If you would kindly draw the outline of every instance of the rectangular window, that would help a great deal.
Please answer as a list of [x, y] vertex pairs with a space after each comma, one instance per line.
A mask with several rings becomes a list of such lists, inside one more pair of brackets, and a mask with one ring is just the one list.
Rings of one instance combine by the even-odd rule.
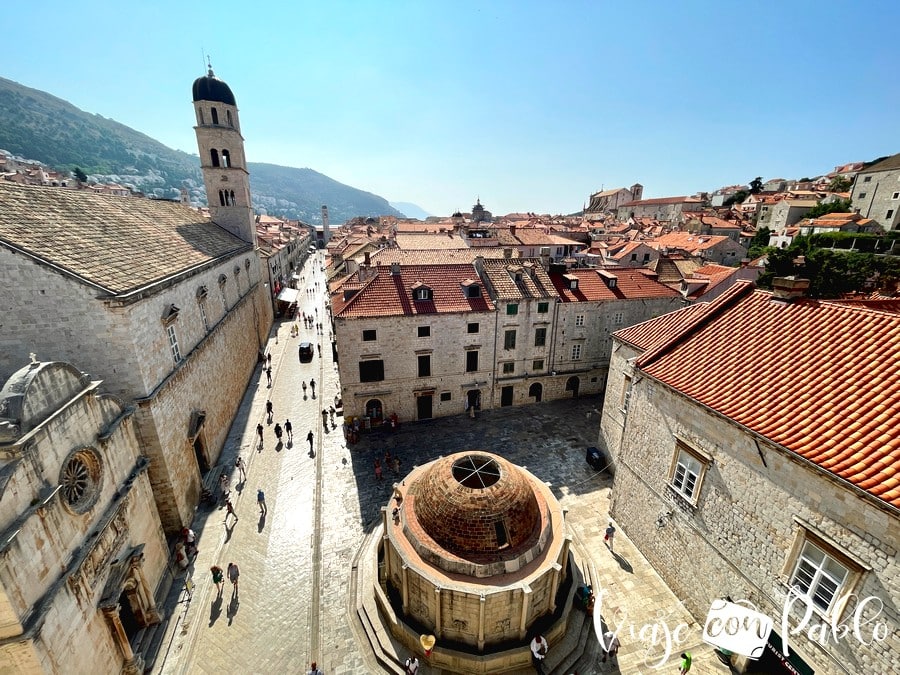
[[828, 615], [834, 608], [841, 595], [840, 591], [850, 576], [850, 570], [837, 559], [827, 554], [823, 549], [806, 540], [797, 560], [789, 585], [803, 596], [824, 614]]
[[516, 346], [516, 330], [506, 330], [504, 334], [504, 349], [514, 349]]
[[478, 350], [471, 350], [466, 352], [466, 372], [474, 372], [478, 370]]
[[430, 337], [431, 333], [430, 332], [430, 326], [419, 326], [417, 330], [418, 332], [418, 337]]
[[637, 261], [637, 253], [632, 253], [631, 256], [631, 261]]
[[170, 323], [166, 328], [169, 343], [174, 362], [176, 365], [182, 361], [182, 356], [180, 352], [174, 325]]
[[889, 209], [886, 214], [886, 218], [888, 219], [892, 218], [892, 217], [894, 213], [894, 209]]
[[514, 362], [507, 362], [502, 364], [502, 370], [503, 374], [510, 374], [514, 373]]
[[650, 255], [649, 253], [645, 253], [643, 256], [643, 262], [647, 263], [650, 259]]
[[359, 362], [360, 382], [375, 382], [384, 380], [384, 367], [383, 360], [368, 360]]
[[627, 413], [632, 389], [632, 378], [629, 376], [625, 376], [620, 402], [620, 407], [621, 411]]
[[669, 484], [672, 489], [691, 503], [696, 504], [705, 470], [707, 461], [679, 440], [676, 444], [676, 452], [669, 478]]
[[575, 320], [575, 326], [577, 327], [584, 326], [584, 322], [585, 318], [584, 315], [576, 315]]
[[615, 325], [619, 325], [623, 324], [624, 320], [624, 316], [623, 312], [616, 312], [614, 315], [614, 323]]
[[582, 352], [582, 344], [574, 344], [572, 347], [572, 360], [580, 360]]
[[451, 397], [451, 392], [441, 392], [440, 397], [440, 401], [444, 402], [451, 401], [452, 395]]
[[376, 341], [376, 330], [372, 329], [367, 330], [363, 330], [362, 337], [363, 341]]
[[863, 192], [858, 195], [859, 200], [865, 198], [867, 193]]
[[540, 313], [547, 313], [549, 309], [549, 302], [539, 302], [537, 306], [537, 312]]
[[431, 355], [428, 354], [424, 355], [418, 355], [418, 377], [427, 377], [431, 376]]
[[208, 332], [209, 328], [209, 323], [207, 313], [206, 314], [205, 302], [201, 300], [198, 303], [200, 313], [205, 332]]
[[897, 200], [895, 199], [900, 199], [900, 192], [894, 192], [892, 195], [892, 199]]
[[518, 315], [518, 304], [514, 303], [509, 303], [506, 307], [506, 315]]
[[472, 334], [479, 333], [479, 323], [468, 323], [467, 326], [467, 333]]
[[544, 369], [544, 360], [542, 359], [536, 359], [538, 360], [534, 360], [532, 366], [532, 370], [536, 371], [540, 371]]
[[539, 347], [545, 346], [546, 340], [546, 327], [540, 327], [535, 329], [535, 333], [534, 346]]
[[871, 176], [865, 176], [863, 180], [864, 183], [867, 183], [871, 181]]

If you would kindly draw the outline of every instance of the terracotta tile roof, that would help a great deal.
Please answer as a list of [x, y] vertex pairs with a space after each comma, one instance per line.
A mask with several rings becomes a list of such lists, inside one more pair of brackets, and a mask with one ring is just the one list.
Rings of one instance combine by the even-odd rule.
[[900, 153], [898, 153], [859, 171], [861, 174], [900, 169]]
[[406, 249], [420, 249], [418, 250], [430, 249], [434, 250], [441, 249], [457, 249], [466, 246], [466, 241], [457, 234], [450, 232], [442, 233], [399, 233], [395, 235], [395, 240], [399, 248]]
[[[575, 302], [609, 300], [672, 297], [679, 295], [676, 291], [643, 274], [638, 270], [627, 268], [618, 268], [611, 270], [601, 270], [608, 274], [614, 274], [617, 278], [615, 288], [610, 288], [598, 269], [570, 269], [565, 274], [551, 273], [550, 277], [561, 299], [565, 302]], [[578, 288], [572, 291], [565, 277], [574, 277], [578, 279]]]
[[[351, 275], [348, 279], [349, 288], [360, 287], [357, 293], [346, 299], [341, 294], [332, 298], [333, 313], [336, 318], [402, 316], [478, 311], [493, 311], [494, 305], [483, 289], [479, 298], [466, 297], [461, 287], [464, 281], [480, 278], [473, 264], [444, 264], [440, 265], [413, 265], [399, 266], [399, 275], [391, 275], [391, 266], [382, 266]], [[413, 301], [412, 287], [417, 283], [423, 284], [433, 291], [433, 299], [426, 301]], [[366, 273], [372, 274], [371, 280], [365, 277]], [[344, 290], [342, 285], [337, 291]]]
[[[900, 314], [827, 301], [800, 300], [790, 303], [774, 300], [769, 292], [753, 290], [751, 284], [739, 283], [665, 337], [659, 328], [643, 326], [645, 333], [654, 331], [657, 344], [636, 361], [639, 368], [691, 398], [896, 507], [900, 507], [900, 358]], [[625, 335], [642, 327], [637, 325], [615, 335]], [[672, 320], [665, 316], [646, 323]]]
[[[530, 259], [522, 259], [514, 261], [498, 259], [484, 260], [483, 267], [484, 275], [493, 290], [493, 294], [499, 299], [504, 300], [539, 298], [557, 298], [558, 294], [549, 276], [538, 260]], [[515, 281], [518, 275], [519, 281]]]
[[708, 312], [711, 303], [699, 302], [665, 314], [657, 318], [642, 322], [616, 332], [614, 336], [620, 340], [645, 352], [656, 348], [684, 330], [686, 326], [691, 325], [697, 321], [698, 317], [704, 316]]
[[650, 246], [657, 249], [665, 247], [680, 248], [690, 252], [704, 250], [714, 247], [730, 240], [726, 235], [702, 235], [685, 232], [671, 232], [655, 239], [644, 242]]
[[[406, 265], [413, 264], [471, 263], [478, 257], [489, 259], [505, 258], [504, 248], [461, 248], [451, 249], [407, 250], [395, 248], [387, 248], [376, 251], [371, 254], [370, 259], [373, 265], [386, 265], [396, 262]], [[518, 258], [519, 253], [517, 249], [511, 249], [511, 258]]]
[[188, 207], [176, 202], [95, 194], [91, 192], [20, 185], [0, 181], [0, 242], [21, 249], [115, 294], [122, 294], [207, 262], [250, 249], [250, 244], [242, 241]]

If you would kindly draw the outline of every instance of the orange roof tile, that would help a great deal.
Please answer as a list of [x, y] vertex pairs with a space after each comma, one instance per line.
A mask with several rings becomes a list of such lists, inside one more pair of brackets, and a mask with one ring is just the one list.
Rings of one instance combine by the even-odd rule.
[[648, 349], [636, 363], [647, 374], [895, 507], [900, 507], [900, 357], [900, 313], [825, 301], [801, 300], [786, 304], [742, 281], [703, 309], [661, 317], [615, 333], [620, 338]]
[[[614, 274], [617, 278], [615, 288], [610, 288], [598, 269], [569, 269], [564, 276], [559, 273], [551, 273], [550, 277], [563, 302], [576, 302], [610, 300], [670, 297], [678, 296], [677, 292], [635, 269], [625, 268], [617, 268], [613, 270], [602, 270], [608, 274]], [[578, 278], [578, 286], [576, 290], [571, 290], [565, 276]]]

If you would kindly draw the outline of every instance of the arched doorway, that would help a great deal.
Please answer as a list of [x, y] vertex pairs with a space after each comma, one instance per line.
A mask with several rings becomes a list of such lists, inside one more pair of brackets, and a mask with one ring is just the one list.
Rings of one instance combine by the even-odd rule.
[[364, 415], [369, 418], [370, 424], [374, 426], [381, 423], [383, 419], [383, 409], [382, 402], [378, 399], [371, 399], [366, 402], [365, 407]]
[[480, 390], [471, 390], [467, 392], [466, 407], [467, 412], [471, 408], [477, 410], [481, 410], [481, 394]]
[[529, 391], [529, 396], [533, 398], [536, 403], [541, 402], [542, 398], [542, 385], [537, 382], [530, 384]]
[[573, 398], [577, 397], [579, 392], [580, 381], [578, 377], [572, 376], [567, 380], [565, 388], [566, 391], [571, 391]]

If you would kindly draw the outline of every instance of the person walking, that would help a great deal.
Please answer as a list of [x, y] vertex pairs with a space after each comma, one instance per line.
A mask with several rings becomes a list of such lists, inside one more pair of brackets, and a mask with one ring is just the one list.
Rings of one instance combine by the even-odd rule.
[[317, 664], [314, 660], [310, 665], [310, 669], [307, 673], [307, 675], [324, 675], [322, 671], [317, 667]]
[[382, 467], [380, 461], [376, 458], [374, 462], [374, 468], [375, 476], [377, 481], [381, 481], [383, 477], [382, 476]]
[[292, 425], [289, 419], [285, 419], [284, 430], [287, 436], [287, 441], [292, 442], [293, 440], [292, 429]]
[[322, 413], [322, 419], [323, 427], [327, 432], [328, 428], [328, 411], [324, 409], [323, 409], [321, 415]]
[[267, 367], [265, 372], [267, 377], [267, 385], [270, 389], [271, 388], [272, 384], [272, 377], [271, 366]]
[[692, 664], [692, 656], [690, 652], [685, 652], [680, 654], [681, 659], [680, 666], [679, 675], [686, 675], [690, 671]]
[[314, 379], [311, 379], [310, 382], [311, 394], [314, 399], [315, 397], [315, 388], [316, 384]]
[[414, 655], [406, 659], [405, 664], [405, 675], [416, 675], [419, 668], [419, 663], [417, 657]]
[[281, 425], [278, 423], [276, 423], [274, 428], [274, 432], [276, 436], [277, 440], [279, 444], [282, 442], [282, 438], [283, 432]]
[[259, 438], [259, 445], [262, 446], [263, 442], [263, 436], [264, 428], [262, 424], [263, 423], [259, 423], [257, 427], [257, 434]]
[[532, 662], [537, 672], [543, 675], [543, 662], [546, 656], [548, 649], [548, 644], [545, 638], [541, 635], [537, 633], [532, 640], [530, 646], [532, 654]]
[[228, 490], [229, 482], [228, 477], [224, 471], [220, 474], [219, 481], [219, 485], [223, 498], [227, 499], [228, 495]]
[[224, 584], [224, 573], [222, 569], [216, 565], [213, 565], [210, 569], [212, 576], [213, 581], [217, 588], [217, 596], [221, 596], [223, 592]]
[[235, 466], [239, 474], [241, 482], [246, 481], [246, 473], [245, 464], [241, 457], [238, 455], [235, 461]]
[[234, 596], [238, 595], [238, 585], [240, 573], [239, 568], [237, 564], [233, 562], [229, 562], [227, 569], [227, 574], [229, 579], [233, 585], [233, 591], [232, 595]]
[[307, 385], [305, 381], [306, 380], [302, 381], [302, 386], [304, 398], [305, 400], [306, 398]]
[[272, 357], [271, 352], [269, 352], [266, 357], [266, 362], [267, 368], [271, 369], [271, 363]]
[[612, 630], [607, 630], [603, 635], [602, 646], [604, 651], [601, 662], [606, 663], [608, 655], [613, 660], [615, 660], [620, 646], [620, 642], [616, 634]]
[[314, 442], [314, 434], [312, 430], [311, 429], [308, 433], [307, 438], [308, 441], [310, 446], [310, 450], [312, 453]]
[[270, 398], [269, 400], [266, 401], [266, 405], [267, 419], [268, 423], [271, 423], [273, 418], [273, 404]]
[[196, 556], [198, 552], [196, 544], [196, 535], [192, 529], [186, 527], [182, 529], [182, 536], [186, 554], [190, 557]]
[[267, 513], [267, 508], [264, 491], [259, 487], [257, 494], [257, 500], [261, 515]]
[[229, 515], [234, 517], [236, 523], [239, 519], [237, 515], [232, 502], [230, 499], [226, 499], [225, 503], [226, 509], [226, 513], [224, 523], [227, 527], [228, 523], [228, 519]]
[[611, 552], [613, 552], [614, 534], [615, 536], [616, 529], [611, 521], [609, 521], [608, 526], [605, 531], [604, 541]]

